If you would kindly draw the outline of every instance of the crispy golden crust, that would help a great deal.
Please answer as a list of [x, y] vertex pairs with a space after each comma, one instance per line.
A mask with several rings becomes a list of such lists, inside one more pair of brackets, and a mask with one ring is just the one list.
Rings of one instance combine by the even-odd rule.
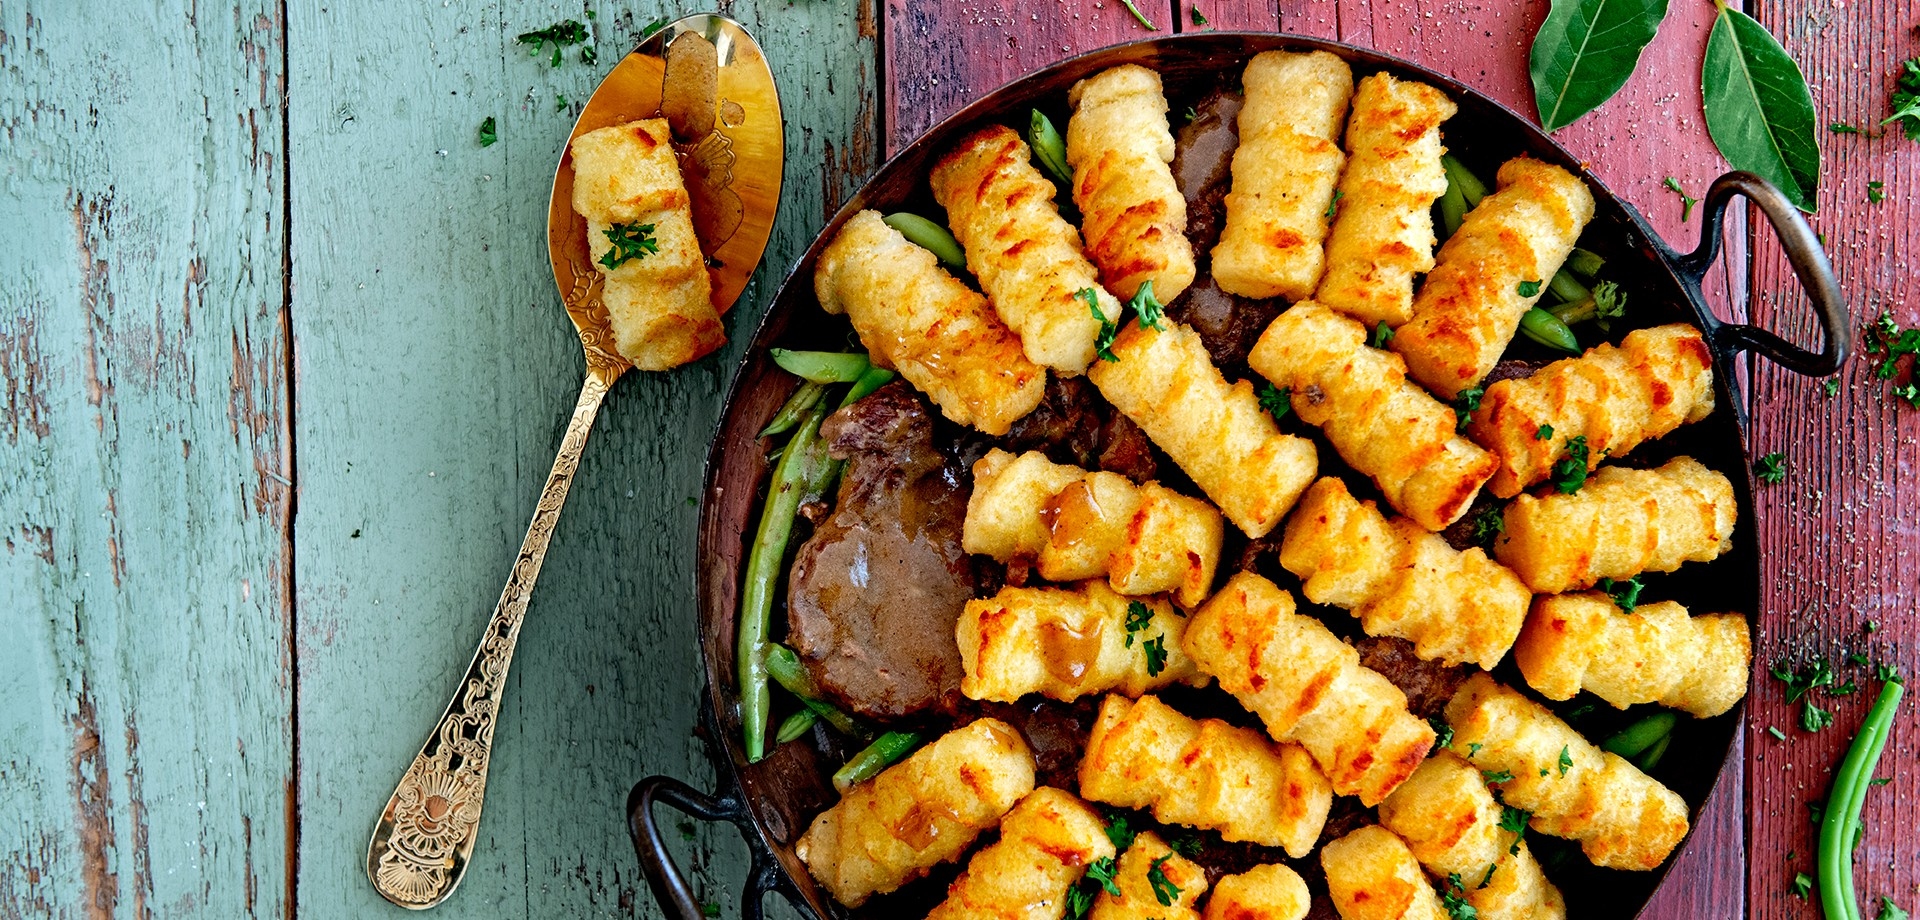
[[1406, 844], [1395, 834], [1377, 825], [1365, 826], [1325, 845], [1320, 854], [1334, 908], [1343, 920], [1444, 920], [1448, 917], [1432, 885], [1427, 880]]
[[1089, 863], [1116, 855], [1114, 846], [1106, 836], [1102, 817], [1076, 795], [1044, 786], [1030, 793], [1001, 820], [999, 840], [975, 854], [964, 871], [948, 888], [947, 898], [927, 915], [927, 920], [1059, 920], [1064, 915], [1066, 892], [1082, 877]]
[[853, 215], [823, 251], [815, 267], [814, 284], [819, 303], [829, 313], [846, 313], [877, 364], [897, 369], [906, 380], [928, 396], [950, 420], [995, 435], [1005, 434], [1013, 422], [1029, 413], [1044, 396], [1045, 371], [1025, 358], [1019, 340], [988, 307], [984, 299], [941, 268], [932, 253], [911, 243], [869, 209]]
[[1329, 52], [1292, 53], [1269, 50], [1250, 59], [1242, 76], [1246, 99], [1238, 117], [1239, 145], [1233, 157], [1231, 189], [1225, 197], [1226, 221], [1218, 243], [1211, 253], [1213, 278], [1223, 291], [1248, 297], [1302, 299], [1312, 295], [1325, 266], [1322, 245], [1330, 228], [1328, 212], [1345, 158], [1336, 142], [1353, 90], [1352, 72], [1347, 63]]
[[1002, 816], [1034, 788], [1033, 757], [1022, 736], [1004, 722], [986, 717], [949, 732], [868, 782], [849, 790], [839, 802], [816, 817], [794, 849], [811, 873], [842, 905], [857, 907], [873, 894], [891, 892], [939, 863], [957, 858], [979, 833], [997, 824]]
[[[1200, 866], [1178, 855], [1154, 831], [1139, 832], [1127, 850], [1119, 859], [1114, 879], [1119, 895], [1104, 890], [1096, 897], [1088, 920], [1200, 920], [1200, 915], [1192, 906], [1207, 890], [1206, 873]], [[1171, 904], [1160, 901], [1148, 874], [1156, 869], [1175, 891], [1171, 892]]]
[[1711, 355], [1699, 331], [1689, 325], [1675, 324], [1630, 331], [1618, 347], [1603, 343], [1578, 358], [1562, 359], [1525, 378], [1503, 380], [1489, 386], [1468, 427], [1469, 436], [1498, 455], [1499, 465], [1488, 487], [1495, 495], [1506, 499], [1547, 478], [1571, 437], [1584, 436], [1590, 449], [1589, 468], [1597, 467], [1604, 457], [1619, 458], [1646, 440], [1657, 438], [1710, 414], [1714, 405]]
[[1516, 834], [1499, 827], [1503, 809], [1489, 790], [1480, 771], [1445, 749], [1423, 763], [1414, 774], [1379, 805], [1380, 824], [1401, 837], [1414, 857], [1438, 880], [1457, 874], [1463, 881], [1466, 900], [1484, 920], [1558, 920], [1565, 917], [1564, 900]]
[[1326, 270], [1314, 298], [1322, 303], [1371, 324], [1383, 322], [1396, 327], [1412, 317], [1414, 275], [1432, 269], [1435, 240], [1431, 206], [1447, 190], [1439, 125], [1458, 111], [1456, 104], [1436, 88], [1380, 73], [1359, 81], [1346, 131], [1347, 164], [1340, 181], [1336, 214], [1326, 245]]
[[1261, 408], [1250, 383], [1242, 381], [1229, 385], [1213, 364], [1198, 334], [1171, 320], [1165, 332], [1128, 322], [1111, 348], [1117, 361], [1098, 361], [1087, 373], [1109, 402], [1141, 427], [1194, 481], [1233, 523], [1250, 536], [1262, 537], [1275, 526], [1312, 479], [1318, 463], [1311, 441], [1280, 432], [1270, 415]]
[[968, 265], [997, 314], [1019, 335], [1026, 357], [1065, 376], [1080, 375], [1093, 360], [1101, 323], [1075, 292], [1092, 287], [1105, 318], [1119, 320], [1121, 304], [1099, 284], [1096, 270], [1083, 253], [1079, 234], [1057, 211], [1055, 185], [1031, 165], [1028, 145], [1010, 128], [993, 124], [968, 136], [933, 167], [930, 178], [934, 196], [946, 210], [951, 231], [966, 250]]
[[1705, 718], [1725, 713], [1746, 694], [1751, 654], [1750, 638], [1745, 618], [1737, 614], [1690, 616], [1684, 607], [1673, 601], [1638, 605], [1631, 613], [1623, 613], [1606, 593], [1591, 592], [1544, 596], [1537, 598], [1515, 649], [1515, 659], [1530, 686], [1551, 700], [1567, 700], [1584, 688], [1618, 708], [1653, 702]]
[[1186, 651], [1200, 667], [1262, 720], [1275, 740], [1297, 742], [1312, 755], [1338, 793], [1358, 796], [1365, 805], [1375, 805], [1412, 773], [1431, 748], [1436, 734], [1428, 723], [1410, 713], [1404, 693], [1389, 680], [1359, 663], [1357, 652], [1314, 618], [1298, 614], [1291, 595], [1253, 572], [1238, 573], [1191, 618], [1185, 634]]
[[1080, 793], [1088, 799], [1122, 807], [1149, 808], [1160, 822], [1218, 830], [1224, 840], [1281, 847], [1297, 859], [1310, 852], [1324, 825], [1331, 804], [1332, 790], [1310, 756], [1296, 744], [1276, 744], [1253, 730], [1235, 727], [1216, 719], [1191, 720], [1148, 694], [1136, 702], [1111, 694], [1103, 702], [1079, 768]]
[[1209, 504], [1150, 482], [1137, 486], [1115, 473], [1087, 473], [1075, 466], [1053, 464], [1035, 450], [1017, 456], [996, 448], [974, 464], [975, 482], [963, 531], [963, 546], [968, 552], [989, 555], [1003, 562], [1023, 557], [1036, 559], [1043, 579], [1060, 582], [1106, 577], [1115, 590], [1128, 595], [1174, 593], [1176, 602], [1190, 609], [1204, 600], [1214, 580], [1223, 538], [1222, 514]]
[[1729, 479], [1688, 457], [1679, 457], [1652, 471], [1603, 466], [1574, 494], [1520, 495], [1504, 511], [1504, 533], [1495, 546], [1495, 555], [1537, 593], [1549, 594], [1592, 587], [1602, 577], [1623, 580], [1645, 572], [1670, 572], [1689, 561], [1708, 562], [1730, 548], [1738, 509]]
[[1158, 301], [1169, 304], [1192, 283], [1195, 275], [1194, 253], [1186, 235], [1186, 203], [1169, 169], [1175, 146], [1166, 115], [1168, 105], [1158, 72], [1128, 63], [1079, 81], [1068, 94], [1073, 111], [1065, 137], [1067, 161], [1074, 170], [1073, 198], [1082, 213], [1081, 227], [1088, 255], [1097, 266], [1106, 289], [1121, 300], [1131, 299], [1142, 282], [1151, 281]]
[[[577, 137], [571, 144], [574, 171], [573, 208], [587, 221], [590, 256], [603, 276], [602, 301], [608, 311], [617, 351], [641, 370], [667, 370], [706, 355], [725, 343], [725, 331], [711, 299], [711, 282], [691, 219], [690, 200], [681, 179], [665, 119], [646, 119], [596, 130]], [[649, 225], [657, 250], [608, 268], [599, 262], [611, 249], [607, 234], [614, 224]]]
[[1278, 864], [1258, 865], [1243, 873], [1224, 877], [1214, 886], [1204, 911], [1204, 920], [1303, 920], [1311, 906], [1310, 894], [1305, 882], [1292, 868]]
[[1532, 828], [1543, 833], [1579, 841], [1588, 858], [1597, 866], [1647, 871], [1658, 867], [1686, 835], [1689, 809], [1680, 797], [1621, 758], [1594, 746], [1545, 708], [1480, 672], [1470, 677], [1448, 704], [1446, 718], [1454, 733], [1451, 749], [1481, 770], [1511, 774], [1511, 778], [1498, 784], [1506, 803], [1533, 812]]
[[[1074, 588], [1004, 587], [993, 598], [969, 600], [955, 627], [964, 673], [960, 690], [970, 698], [1008, 703], [1032, 692], [1065, 701], [1113, 689], [1133, 697], [1180, 681], [1199, 687], [1208, 681], [1179, 647], [1186, 623], [1162, 597], [1127, 598], [1114, 592], [1102, 581], [1087, 581]], [[1127, 625], [1132, 604], [1144, 605], [1152, 619], [1130, 634]], [[1166, 653], [1161, 671], [1150, 673], [1147, 643]]]
[[[1582, 180], [1562, 169], [1524, 156], [1507, 161], [1497, 173], [1499, 190], [1483, 199], [1442, 247], [1415, 300], [1412, 319], [1397, 330], [1390, 346], [1405, 358], [1412, 377], [1443, 398], [1451, 400], [1461, 390], [1476, 385], [1491, 370], [1517, 330], [1520, 319], [1533, 306], [1595, 212], [1594, 198]], [[1539, 290], [1531, 296], [1519, 293], [1520, 284], [1538, 282]]]
[[1485, 669], [1493, 668], [1513, 644], [1522, 627], [1532, 595], [1513, 572], [1486, 557], [1479, 547], [1456, 552], [1444, 539], [1403, 518], [1385, 519], [1370, 501], [1357, 501], [1337, 477], [1325, 477], [1310, 487], [1288, 520], [1279, 556], [1282, 566], [1302, 579], [1304, 594], [1316, 603], [1337, 605], [1354, 613], [1369, 636], [1394, 636], [1411, 641], [1420, 657], [1454, 663], [1473, 662]]
[[1240, 108], [1240, 145], [1233, 155], [1233, 188], [1227, 192], [1227, 222], [1213, 251], [1213, 279], [1223, 291], [1249, 298], [1309, 298], [1326, 262], [1320, 245], [1327, 240], [1327, 211], [1346, 156], [1335, 142], [1346, 115], [1346, 103], [1354, 94], [1354, 70], [1329, 52], [1262, 52], [1247, 62], [1241, 84], [1246, 86], [1246, 104]]
[[1366, 327], [1313, 301], [1302, 301], [1275, 318], [1265, 330], [1248, 357], [1252, 368], [1276, 385], [1290, 388], [1293, 409], [1303, 420], [1320, 427], [1345, 461], [1374, 480], [1390, 504], [1428, 530], [1442, 530], [1463, 514], [1496, 465], [1494, 456], [1456, 433], [1456, 413], [1406, 378], [1405, 364], [1398, 355], [1368, 346]]

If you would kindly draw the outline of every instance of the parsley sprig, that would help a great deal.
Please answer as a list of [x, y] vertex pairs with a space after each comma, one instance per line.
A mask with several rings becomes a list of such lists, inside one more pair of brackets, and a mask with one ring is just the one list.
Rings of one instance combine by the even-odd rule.
[[[529, 56], [540, 57], [548, 44], [552, 46], [551, 66], [557, 67], [561, 65], [563, 48], [587, 41], [589, 34], [586, 25], [576, 20], [567, 19], [545, 28], [518, 34], [516, 42], [530, 47]], [[585, 63], [593, 63], [589, 55], [583, 58]]]
[[1637, 607], [1639, 596], [1644, 587], [1638, 575], [1620, 582], [1603, 576], [1595, 585], [1596, 589], [1608, 594], [1623, 612], [1632, 613]]
[[1092, 286], [1077, 290], [1074, 296], [1086, 303], [1094, 319], [1100, 323], [1100, 330], [1096, 342], [1096, 354], [1099, 359], [1110, 362], [1118, 361], [1111, 348], [1118, 334], [1119, 324], [1117, 319], [1110, 319], [1105, 315], [1100, 306], [1097, 292]]
[[[1920, 355], [1920, 328], [1902, 329], [1888, 313], [1882, 313], [1867, 328], [1862, 349], [1868, 354], [1883, 356], [1873, 372], [1876, 379], [1891, 380], [1897, 375], [1900, 357], [1910, 355]], [[1890, 387], [1894, 395], [1903, 399], [1915, 408], [1920, 408], [1920, 385], [1915, 384], [1920, 378], [1920, 372], [1910, 372], [1907, 383]]]
[[1485, 388], [1480, 385], [1463, 389], [1457, 393], [1451, 404], [1456, 414], [1456, 433], [1464, 433], [1471, 418], [1471, 413], [1478, 410], [1485, 393]]
[[611, 247], [600, 259], [599, 263], [610, 270], [627, 262], [658, 252], [658, 243], [653, 237], [655, 224], [613, 224], [603, 233]]
[[1458, 873], [1450, 873], [1447, 878], [1444, 887], [1440, 893], [1440, 899], [1451, 920], [1478, 920], [1478, 911], [1467, 903], [1461, 878]]
[[1291, 387], [1276, 388], [1269, 382], [1261, 390], [1258, 395], [1258, 401], [1261, 408], [1269, 413], [1276, 423], [1282, 419], [1291, 411], [1290, 398]]
[[1671, 176], [1666, 176], [1663, 184], [1666, 188], [1680, 196], [1682, 203], [1682, 222], [1685, 223], [1689, 218], [1692, 210], [1698, 203], [1698, 199], [1688, 196], [1675, 178]]
[[1880, 124], [1899, 124], [1908, 140], [1920, 141], [1920, 57], [1903, 61], [1897, 78], [1895, 91], [1892, 96], [1892, 114]]
[[1159, 331], [1165, 331], [1166, 327], [1163, 320], [1163, 306], [1154, 295], [1152, 287], [1153, 282], [1149, 279], [1141, 283], [1133, 298], [1124, 305], [1135, 312], [1141, 328], [1145, 329], [1149, 328]]
[[1175, 854], [1170, 852], [1155, 859], [1149, 868], [1146, 877], [1157, 901], [1163, 906], [1173, 906], [1181, 893], [1182, 889], [1168, 878], [1164, 871], [1164, 866]]
[[1590, 451], [1585, 435], [1577, 435], [1567, 440], [1565, 455], [1555, 462], [1551, 469], [1551, 480], [1560, 493], [1569, 494], [1578, 491], [1588, 478]]
[[1504, 534], [1504, 507], [1499, 505], [1491, 505], [1477, 512], [1471, 520], [1471, 539], [1474, 544], [1490, 550], [1499, 537]]

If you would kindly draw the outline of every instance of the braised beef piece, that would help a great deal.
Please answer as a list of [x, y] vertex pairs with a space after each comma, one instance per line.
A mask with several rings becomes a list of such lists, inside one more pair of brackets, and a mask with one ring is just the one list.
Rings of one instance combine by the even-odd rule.
[[1144, 431], [1105, 401], [1085, 378], [1051, 378], [1048, 382], [1042, 402], [1033, 412], [1014, 423], [1008, 434], [997, 443], [1005, 449], [1016, 453], [1032, 450], [1042, 451], [1053, 461], [1118, 473], [1139, 484], [1156, 478], [1160, 468], [1151, 443]]
[[1384, 675], [1407, 695], [1409, 709], [1417, 716], [1428, 717], [1438, 716], [1443, 712], [1447, 703], [1475, 669], [1466, 665], [1455, 666], [1419, 658], [1410, 642], [1395, 637], [1364, 637], [1354, 642], [1361, 664]]
[[1220, 291], [1209, 273], [1200, 278], [1167, 307], [1167, 314], [1198, 333], [1214, 364], [1230, 382], [1254, 376], [1246, 360], [1262, 332], [1286, 308], [1282, 300], [1254, 300]]
[[820, 428], [833, 456], [847, 460], [834, 509], [800, 548], [790, 573], [788, 609], [789, 639], [823, 689], [838, 703], [864, 717], [882, 721], [932, 711], [950, 711], [957, 699], [962, 668], [952, 637], [964, 604], [974, 596], [976, 572], [960, 543], [969, 487], [966, 471], [935, 446], [931, 409], [909, 386], [897, 381], [830, 417]]

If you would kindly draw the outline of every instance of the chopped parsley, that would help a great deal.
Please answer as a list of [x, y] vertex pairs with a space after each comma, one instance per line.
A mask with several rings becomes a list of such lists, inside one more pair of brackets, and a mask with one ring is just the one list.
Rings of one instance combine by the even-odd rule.
[[1198, 27], [1208, 25], [1208, 20], [1202, 13], [1197, 5], [1190, 7], [1190, 18], [1192, 25]]
[[1334, 219], [1337, 215], [1340, 201], [1344, 196], [1344, 192], [1336, 189], [1325, 212], [1324, 216], [1329, 219]]
[[1268, 382], [1258, 394], [1258, 401], [1261, 408], [1269, 413], [1276, 422], [1282, 419], [1291, 411], [1290, 400], [1290, 387], [1277, 388]]
[[1854, 680], [1850, 679], [1844, 683], [1830, 688], [1829, 693], [1834, 696], [1844, 696], [1851, 695], [1857, 692], [1858, 688]]
[[1883, 786], [1892, 783], [1892, 777], [1877, 777], [1869, 780], [1869, 786], [1874, 787]]
[[1190, 105], [1185, 109], [1184, 114], [1185, 122], [1190, 124], [1197, 119], [1198, 115], [1196, 108]]
[[1089, 864], [1086, 874], [1087, 878], [1092, 880], [1108, 893], [1117, 897], [1123, 895], [1115, 879], [1116, 867], [1115, 857], [1104, 857]]
[[1568, 746], [1564, 745], [1560, 753], [1557, 764], [1559, 776], [1564, 777], [1573, 763]]
[[1139, 23], [1150, 31], [1158, 31], [1158, 29], [1142, 12], [1136, 4], [1135, 0], [1120, 0], [1125, 7]]
[[1535, 439], [1542, 441], [1550, 441], [1554, 434], [1554, 430], [1552, 426], [1548, 424], [1543, 424], [1535, 431]]
[[1479, 743], [1472, 743], [1470, 742], [1468, 746], [1469, 747], [1468, 758], [1470, 759], [1476, 755], [1483, 745]]
[[1609, 320], [1622, 317], [1625, 311], [1626, 295], [1619, 290], [1618, 284], [1610, 281], [1600, 281], [1591, 289], [1595, 307], [1595, 322], [1603, 330], [1610, 330]]
[[1156, 677], [1164, 670], [1167, 656], [1167, 652], [1164, 645], [1164, 635], [1143, 641], [1143, 650], [1146, 656], [1148, 677]]
[[1577, 435], [1567, 440], [1565, 455], [1554, 463], [1551, 469], [1551, 480], [1561, 494], [1570, 494], [1579, 490], [1588, 477], [1590, 452], [1586, 437], [1582, 435]]
[[1771, 485], [1782, 483], [1786, 476], [1785, 454], [1781, 452], [1773, 452], [1763, 456], [1753, 465], [1753, 471], [1762, 482]]
[[1769, 726], [1767, 732], [1777, 740], [1781, 741], [1785, 741], [1787, 736], [1775, 726]]
[[1125, 647], [1132, 648], [1134, 641], [1134, 634], [1150, 625], [1154, 612], [1145, 604], [1137, 600], [1129, 602], [1126, 617], [1124, 624], [1126, 630]]
[[1494, 772], [1483, 771], [1483, 778], [1486, 783], [1491, 784], [1498, 784], [1512, 781], [1514, 777], [1513, 773], [1506, 770]]
[[568, 110], [570, 103], [564, 95], [556, 94], [555, 112], [564, 112]]
[[1884, 184], [1882, 181], [1874, 180], [1867, 183], [1867, 198], [1870, 203], [1879, 203], [1885, 200]]
[[1127, 817], [1123, 814], [1114, 814], [1109, 820], [1104, 829], [1105, 834], [1117, 850], [1124, 851], [1131, 845], [1137, 833], [1130, 829]]
[[480, 123], [477, 136], [479, 144], [483, 147], [493, 146], [497, 141], [497, 122], [495, 116], [489, 116]]
[[1856, 135], [1861, 133], [1860, 129], [1847, 123], [1841, 122], [1829, 123], [1828, 130], [1834, 134], [1845, 134]]
[[1476, 890], [1482, 890], [1488, 887], [1491, 882], [1499, 863], [1490, 863], [1483, 878]]
[[1833, 713], [1817, 706], [1811, 699], [1806, 699], [1801, 718], [1801, 727], [1808, 732], [1818, 732], [1831, 724], [1833, 720]]
[[1822, 383], [1821, 387], [1823, 395], [1829, 398], [1837, 396], [1840, 386], [1838, 379], [1834, 378], [1830, 378]]
[[1477, 920], [1478, 916], [1477, 910], [1466, 901], [1462, 882], [1459, 873], [1450, 873], [1447, 878], [1445, 885], [1440, 893], [1441, 901], [1451, 920]]
[[1495, 542], [1504, 532], [1504, 518], [1502, 505], [1491, 505], [1476, 513], [1471, 522], [1471, 538], [1473, 543], [1490, 550]]
[[1378, 349], [1386, 349], [1394, 337], [1394, 330], [1381, 320], [1372, 330], [1369, 340], [1369, 346]]
[[658, 252], [658, 243], [653, 237], [655, 224], [613, 224], [603, 233], [611, 247], [599, 260], [600, 264], [609, 269], [615, 268], [627, 262]]
[[1539, 295], [1543, 286], [1543, 281], [1536, 279], [1523, 281], [1518, 284], [1516, 289], [1519, 296], [1526, 297], [1535, 297]]
[[1808, 899], [1813, 887], [1813, 879], [1803, 872], [1797, 872], [1791, 884], [1790, 893], [1794, 896], [1804, 900]]
[[1170, 848], [1179, 854], [1190, 859], [1196, 857], [1201, 853], [1203, 848], [1200, 840], [1197, 836], [1185, 835], [1174, 840], [1169, 844]]
[[1163, 306], [1155, 297], [1152, 290], [1152, 281], [1149, 279], [1141, 283], [1133, 298], [1127, 302], [1126, 307], [1135, 311], [1141, 328], [1150, 328], [1160, 331], [1165, 331], [1166, 327], [1163, 320]]
[[1501, 816], [1499, 820], [1499, 829], [1518, 835], [1522, 835], [1526, 832], [1531, 815], [1529, 811], [1509, 805], [1503, 803]]
[[1096, 354], [1099, 359], [1110, 362], [1118, 361], [1111, 348], [1117, 336], [1119, 325], [1118, 321], [1107, 318], [1100, 306], [1096, 290], [1090, 286], [1076, 291], [1074, 296], [1087, 304], [1094, 319], [1100, 323], [1100, 329], [1096, 344]]
[[1595, 585], [1596, 589], [1608, 594], [1623, 612], [1632, 613], [1638, 605], [1638, 599], [1643, 587], [1639, 575], [1623, 581], [1616, 581], [1610, 578], [1601, 578]]
[[1895, 90], [1892, 96], [1892, 114], [1880, 124], [1898, 124], [1909, 141], [1920, 141], [1920, 57], [1903, 61], [1897, 77]]
[[657, 17], [641, 30], [639, 37], [644, 40], [659, 32], [669, 24], [669, 20], [664, 17]]
[[551, 65], [556, 68], [561, 65], [563, 48], [584, 42], [588, 37], [587, 27], [577, 20], [567, 19], [546, 28], [522, 33], [516, 37], [516, 42], [528, 46], [530, 56], [537, 57], [541, 55], [548, 44], [552, 45]]
[[1434, 744], [1430, 751], [1428, 756], [1446, 748], [1451, 744], [1453, 737], [1453, 729], [1438, 714], [1427, 718], [1436, 735]]
[[1909, 920], [1908, 912], [1900, 908], [1890, 897], [1882, 895], [1879, 902], [1879, 908], [1875, 916], [1875, 920]]
[[1890, 663], [1881, 663], [1876, 668], [1875, 678], [1883, 682], [1904, 683], [1894, 665]]
[[1692, 210], [1698, 202], [1698, 199], [1688, 196], [1674, 177], [1667, 175], [1663, 184], [1667, 189], [1679, 195], [1683, 204], [1682, 217], [1683, 224], [1689, 219]]
[[1456, 414], [1456, 433], [1464, 432], [1470, 420], [1471, 413], [1479, 409], [1486, 390], [1481, 385], [1460, 390], [1451, 404]]
[[1077, 885], [1068, 889], [1066, 899], [1069, 917], [1073, 920], [1080, 920], [1086, 916], [1092, 907], [1095, 897], [1095, 891], [1081, 885]]
[[1163, 906], [1173, 906], [1181, 893], [1181, 888], [1172, 882], [1166, 875], [1163, 866], [1176, 854], [1168, 853], [1159, 857], [1150, 865], [1146, 876], [1157, 901]]
[[702, 917], [720, 917], [722, 912], [722, 907], [718, 902], [708, 901], [702, 901], [701, 906]]

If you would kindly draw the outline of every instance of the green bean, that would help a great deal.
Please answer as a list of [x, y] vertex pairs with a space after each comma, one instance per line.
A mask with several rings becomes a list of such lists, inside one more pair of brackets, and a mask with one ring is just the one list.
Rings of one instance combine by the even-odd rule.
[[1068, 167], [1064, 140], [1047, 116], [1038, 109], [1034, 109], [1031, 114], [1028, 141], [1036, 160], [1053, 176], [1057, 183], [1070, 186], [1072, 182], [1072, 174]]
[[1651, 771], [1660, 761], [1667, 749], [1671, 740], [1671, 735], [1663, 735], [1644, 751], [1637, 756], [1630, 758], [1633, 763], [1644, 772]]
[[821, 398], [825, 394], [826, 385], [809, 381], [803, 381], [764, 429], [759, 432], [758, 437], [766, 437], [784, 433], [792, 429]]
[[1579, 248], [1574, 248], [1568, 258], [1564, 266], [1581, 279], [1590, 282], [1596, 279], [1605, 264], [1604, 258], [1591, 251]]
[[848, 383], [855, 381], [871, 366], [867, 356], [861, 353], [841, 352], [797, 351], [773, 347], [770, 353], [778, 366], [808, 381], [821, 384]]
[[1446, 193], [1439, 199], [1440, 221], [1445, 237], [1449, 237], [1457, 231], [1463, 222], [1467, 207], [1463, 194], [1458, 187], [1450, 182]]
[[1905, 687], [1896, 679], [1887, 682], [1871, 707], [1861, 728], [1834, 774], [1834, 780], [1821, 821], [1817, 852], [1817, 874], [1823, 914], [1826, 920], [1859, 920], [1861, 915], [1855, 890], [1852, 869], [1852, 843], [1858, 828], [1865, 795], [1890, 732], [1892, 720]]
[[1536, 307], [1529, 310], [1521, 319], [1519, 329], [1529, 338], [1543, 345], [1575, 355], [1582, 353], [1577, 339], [1565, 323], [1547, 310]]
[[1677, 722], [1677, 715], [1669, 711], [1661, 711], [1640, 719], [1603, 741], [1599, 747], [1629, 760], [1645, 751], [1661, 739], [1668, 737]]
[[771, 696], [767, 681], [766, 642], [774, 596], [777, 591], [804, 484], [810, 475], [819, 426], [827, 411], [824, 400], [810, 409], [775, 467], [747, 561], [745, 581], [739, 613], [736, 652], [745, 751], [751, 763], [764, 758]]
[[1563, 268], [1554, 275], [1548, 285], [1548, 292], [1562, 302], [1575, 302], [1592, 297], [1591, 293], [1585, 285], [1575, 278], [1571, 272]]
[[1443, 155], [1442, 162], [1451, 186], [1458, 187], [1461, 191], [1468, 211], [1477, 206], [1488, 193], [1486, 184], [1457, 159], [1450, 155]]
[[889, 731], [878, 738], [833, 774], [832, 781], [836, 789], [843, 794], [854, 786], [877, 775], [890, 765], [906, 756], [921, 742], [920, 735], [910, 732]]
[[1597, 301], [1590, 295], [1578, 301], [1561, 303], [1544, 309], [1568, 326], [1595, 318], [1598, 314]]
[[856, 738], [866, 738], [867, 731], [848, 714], [831, 705], [821, 701], [822, 693], [809, 672], [805, 669], [792, 649], [777, 643], [767, 645], [767, 669], [770, 677], [802, 702], [803, 706], [837, 731]]
[[877, 367], [870, 367], [852, 386], [839, 403], [839, 408], [844, 408], [872, 393], [894, 379], [897, 375], [894, 371]]
[[946, 227], [930, 219], [908, 212], [897, 212], [884, 216], [884, 222], [899, 232], [909, 241], [932, 252], [941, 263], [951, 270], [959, 271], [967, 269], [964, 250]]
[[809, 732], [818, 719], [816, 715], [811, 709], [803, 707], [793, 713], [780, 725], [776, 734], [776, 744], [783, 744], [798, 739]]

